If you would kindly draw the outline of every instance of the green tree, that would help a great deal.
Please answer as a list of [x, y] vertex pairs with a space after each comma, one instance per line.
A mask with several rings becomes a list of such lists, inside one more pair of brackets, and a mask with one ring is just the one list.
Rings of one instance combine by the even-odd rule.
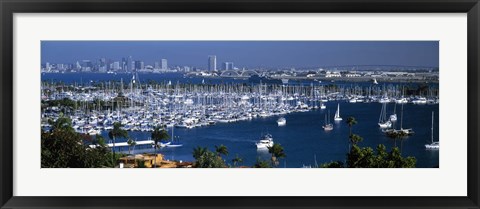
[[158, 143], [163, 141], [167, 141], [170, 137], [165, 129], [164, 129], [159, 126], [155, 127], [151, 134], [151, 137], [154, 142], [155, 156], [155, 162], [154, 167], [156, 167], [156, 157], [157, 153]]
[[343, 162], [339, 161], [333, 161], [329, 163], [325, 163], [320, 166], [322, 168], [343, 168], [344, 166]]
[[268, 147], [268, 151], [271, 155], [272, 167], [274, 166], [278, 166], [279, 160], [279, 158], [285, 158], [286, 156], [284, 149], [281, 145], [277, 143], [270, 147]]
[[202, 151], [200, 155], [194, 154], [194, 156], [197, 156], [196, 160], [194, 164], [194, 167], [199, 168], [223, 168], [227, 167], [223, 159], [220, 157], [215, 153], [208, 150], [205, 150], [204, 153], [202, 148], [201, 152]]
[[130, 138], [127, 140], [128, 148], [130, 149], [128, 151], [130, 156], [131, 152], [131, 148], [136, 145], [136, 141], [135, 141]]
[[109, 138], [113, 140], [113, 144], [112, 151], [113, 152], [112, 159], [114, 166], [113, 166], [114, 168], [116, 163], [115, 158], [115, 143], [117, 138], [128, 138], [128, 132], [120, 127], [122, 127], [122, 125], [120, 122], [116, 122], [113, 124], [113, 128], [108, 134]]
[[349, 128], [349, 150], [352, 144], [352, 127], [357, 124], [357, 122], [355, 118], [351, 116], [347, 118], [346, 123], [348, 124]]
[[416, 159], [413, 157], [402, 157], [398, 148], [394, 147], [390, 152], [387, 152], [384, 145], [381, 144], [376, 147], [376, 152], [374, 152], [372, 148], [368, 147], [362, 148], [355, 145], [352, 146], [351, 151], [347, 155], [347, 167], [352, 168], [414, 168], [416, 165]]
[[257, 158], [257, 160], [253, 167], [256, 168], [271, 168], [270, 163], [267, 161], [262, 160]]
[[202, 147], [198, 146], [193, 149], [193, 153], [192, 154], [195, 159], [201, 158], [199, 157], [203, 155], [209, 150], [205, 147]]
[[110, 158], [112, 155], [110, 151], [104, 142], [103, 137], [97, 135], [92, 141], [92, 145], [96, 146], [85, 145], [83, 142], [83, 136], [80, 134], [75, 132], [72, 128], [65, 125], [65, 120], [60, 120], [57, 124], [56, 128], [48, 132], [41, 132], [41, 164], [42, 168], [96, 168], [112, 166]]
[[355, 118], [351, 116], [347, 118], [346, 123], [348, 124], [349, 128], [349, 133], [350, 131], [349, 135], [352, 135], [352, 127], [357, 124], [357, 122]]
[[238, 154], [236, 154], [235, 158], [232, 159], [233, 166], [236, 167], [237, 167], [238, 164], [243, 162], [243, 159], [238, 156]]
[[350, 143], [353, 145], [355, 145], [364, 140], [363, 139], [363, 138], [356, 134], [351, 134], [349, 138], [350, 138]]
[[223, 155], [227, 156], [228, 154], [228, 149], [225, 145], [221, 144], [220, 146], [215, 145], [215, 150], [218, 156]]
[[55, 121], [50, 121], [50, 123], [52, 126], [52, 131], [59, 130], [70, 132], [74, 132], [74, 130], [72, 127], [71, 119], [63, 116], [63, 114], [61, 114], [61, 116]]

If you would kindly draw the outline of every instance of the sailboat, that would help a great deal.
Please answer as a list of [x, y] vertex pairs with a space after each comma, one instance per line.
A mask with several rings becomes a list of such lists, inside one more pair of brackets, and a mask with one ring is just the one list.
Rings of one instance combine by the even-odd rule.
[[400, 128], [399, 130], [393, 129], [387, 129], [382, 132], [386, 133], [388, 135], [395, 133], [402, 132], [407, 135], [413, 135], [414, 133], [413, 129], [409, 128], [411, 129], [404, 129], [403, 126], [403, 105], [402, 103], [401, 114]]
[[433, 140], [433, 131], [434, 117], [434, 113], [432, 110], [432, 119], [431, 134], [431, 144], [425, 144], [425, 148], [428, 149], [439, 149], [439, 141], [435, 142]]
[[396, 108], [396, 104], [395, 102], [394, 111], [392, 115], [390, 115], [389, 119], [392, 123], [393, 122], [397, 121]]
[[382, 103], [382, 107], [380, 115], [378, 124], [380, 128], [391, 128], [392, 124], [392, 122], [388, 120], [387, 121], [386, 114], [386, 103]]
[[328, 110], [328, 118], [326, 113], [325, 115], [325, 125], [321, 127], [326, 131], [330, 131], [333, 130], [333, 125], [330, 123], [329, 118], [330, 117], [329, 114], [330, 113]]
[[337, 110], [335, 114], [334, 121], [342, 121], [342, 117], [341, 119], [340, 114], [339, 103], [337, 106]]
[[172, 135], [171, 142], [170, 142], [164, 146], [169, 147], [180, 147], [184, 145], [178, 141], [178, 137], [176, 142], [175, 140], [174, 142], [174, 129], [172, 126]]

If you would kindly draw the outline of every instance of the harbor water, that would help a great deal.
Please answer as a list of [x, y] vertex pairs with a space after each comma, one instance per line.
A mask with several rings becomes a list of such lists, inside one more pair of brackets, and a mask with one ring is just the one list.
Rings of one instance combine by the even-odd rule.
[[[412, 128], [415, 134], [407, 137], [402, 140], [395, 140], [386, 136], [377, 125], [382, 105], [378, 103], [354, 103], [340, 102], [340, 113], [344, 120], [334, 123], [334, 129], [328, 132], [323, 130], [325, 114], [330, 110], [331, 122], [336, 109], [338, 102], [326, 102], [327, 109], [293, 113], [284, 116], [288, 123], [284, 126], [278, 126], [276, 122], [279, 116], [275, 116], [231, 123], [218, 123], [213, 126], [201, 127], [190, 129], [174, 128], [174, 136], [179, 138], [183, 145], [182, 147], [164, 147], [156, 150], [172, 160], [193, 161], [192, 150], [197, 146], [207, 147], [211, 150], [215, 150], [215, 145], [224, 145], [228, 147], [229, 155], [225, 158], [230, 162], [237, 155], [243, 159], [243, 165], [253, 165], [259, 157], [264, 160], [269, 160], [268, 151], [257, 151], [255, 144], [263, 134], [270, 133], [273, 137], [275, 143], [279, 143], [284, 147], [287, 157], [280, 160], [280, 167], [295, 168], [335, 161], [345, 161], [348, 150], [349, 125], [345, 122], [349, 115], [355, 117], [358, 123], [352, 127], [353, 133], [360, 135], [363, 139], [358, 146], [375, 148], [378, 144], [384, 144], [389, 151], [394, 145], [400, 148], [403, 156], [414, 156], [417, 160], [417, 167], [430, 168], [439, 166], [439, 150], [427, 150], [424, 145], [431, 142], [431, 112], [435, 111], [434, 129], [433, 136], [435, 141], [439, 140], [438, 132], [439, 120], [438, 113], [439, 105], [424, 105], [404, 104], [403, 128]], [[129, 132], [130, 137], [139, 140], [147, 140], [150, 136], [150, 132]], [[154, 152], [151, 147], [135, 148], [134, 153]], [[399, 118], [395, 126], [400, 129], [400, 105], [397, 104], [397, 114]], [[394, 103], [387, 105], [388, 114], [393, 113]], [[108, 139], [108, 133], [104, 131], [103, 136]], [[172, 128], [167, 131], [172, 135]], [[125, 146], [123, 151], [128, 152]], [[116, 140], [121, 142], [126, 140]]]

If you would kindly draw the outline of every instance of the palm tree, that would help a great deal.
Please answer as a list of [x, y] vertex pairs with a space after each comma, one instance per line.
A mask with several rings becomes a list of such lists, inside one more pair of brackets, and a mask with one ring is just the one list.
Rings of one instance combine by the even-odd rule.
[[346, 122], [348, 125], [350, 130], [350, 134], [348, 135], [352, 135], [352, 126], [356, 124], [357, 124], [357, 122], [355, 118], [351, 116], [347, 118]]
[[205, 147], [202, 147], [198, 146], [193, 149], [193, 153], [192, 153], [194, 158], [197, 159], [198, 159], [208, 151], [209, 150]]
[[232, 160], [234, 167], [237, 167], [237, 164], [243, 162], [243, 159], [238, 156], [238, 154], [236, 154], [236, 157], [232, 159]]
[[279, 158], [283, 158], [287, 156], [286, 155], [284, 151], [284, 148], [279, 144], [274, 144], [273, 146], [269, 147], [268, 148], [268, 152], [273, 156], [271, 157], [272, 163], [272, 167], [273, 165], [277, 166], [279, 162], [278, 161]]
[[354, 145], [358, 144], [357, 143], [362, 141], [363, 139], [363, 138], [356, 134], [352, 134], [351, 136], [350, 134], [350, 142]]
[[156, 159], [158, 143], [162, 141], [165, 141], [169, 139], [170, 137], [165, 129], [164, 129], [157, 125], [151, 134], [152, 141], [153, 140], [154, 140], [155, 158], [155, 162], [154, 167], [156, 167]]
[[[128, 138], [128, 132], [125, 130], [120, 128], [122, 127], [121, 123], [117, 122], [116, 121], [113, 125], [113, 129], [108, 133], [109, 138], [113, 140], [113, 145], [112, 149], [113, 155], [113, 159], [112, 159], [114, 162], [115, 157], [115, 144], [116, 138]], [[115, 167], [115, 164], [117, 163], [113, 162], [114, 165]]]
[[[348, 124], [349, 128], [349, 132], [350, 132], [349, 134], [350, 142], [352, 142], [352, 126], [356, 124], [357, 124], [357, 122], [355, 118], [351, 116], [347, 118], [346, 123]], [[349, 151], [350, 149], [351, 143], [349, 143]]]
[[104, 138], [101, 135], [97, 134], [93, 140], [92, 138], [92, 143], [93, 145], [97, 145], [102, 146], [102, 147], [106, 145]]
[[215, 145], [215, 149], [218, 156], [220, 157], [220, 155], [226, 155], [224, 156], [228, 155], [228, 150], [226, 146], [222, 144], [219, 146]]
[[136, 141], [135, 141], [130, 138], [129, 138], [127, 142], [127, 143], [129, 147], [129, 154], [131, 154], [131, 147], [135, 146], [136, 145]]
[[50, 122], [52, 126], [52, 131], [58, 130], [73, 131], [71, 119], [63, 116], [63, 114], [61, 114], [61, 116], [55, 121], [50, 121]]

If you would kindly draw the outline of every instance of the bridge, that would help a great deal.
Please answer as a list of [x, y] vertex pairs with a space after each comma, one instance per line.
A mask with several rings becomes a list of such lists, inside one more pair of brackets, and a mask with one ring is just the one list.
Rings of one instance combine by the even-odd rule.
[[251, 75], [256, 75], [260, 76], [260, 75], [257, 71], [253, 70], [225, 70], [227, 71], [223, 71], [220, 75], [222, 77], [238, 77], [247, 78], [253, 76]]

